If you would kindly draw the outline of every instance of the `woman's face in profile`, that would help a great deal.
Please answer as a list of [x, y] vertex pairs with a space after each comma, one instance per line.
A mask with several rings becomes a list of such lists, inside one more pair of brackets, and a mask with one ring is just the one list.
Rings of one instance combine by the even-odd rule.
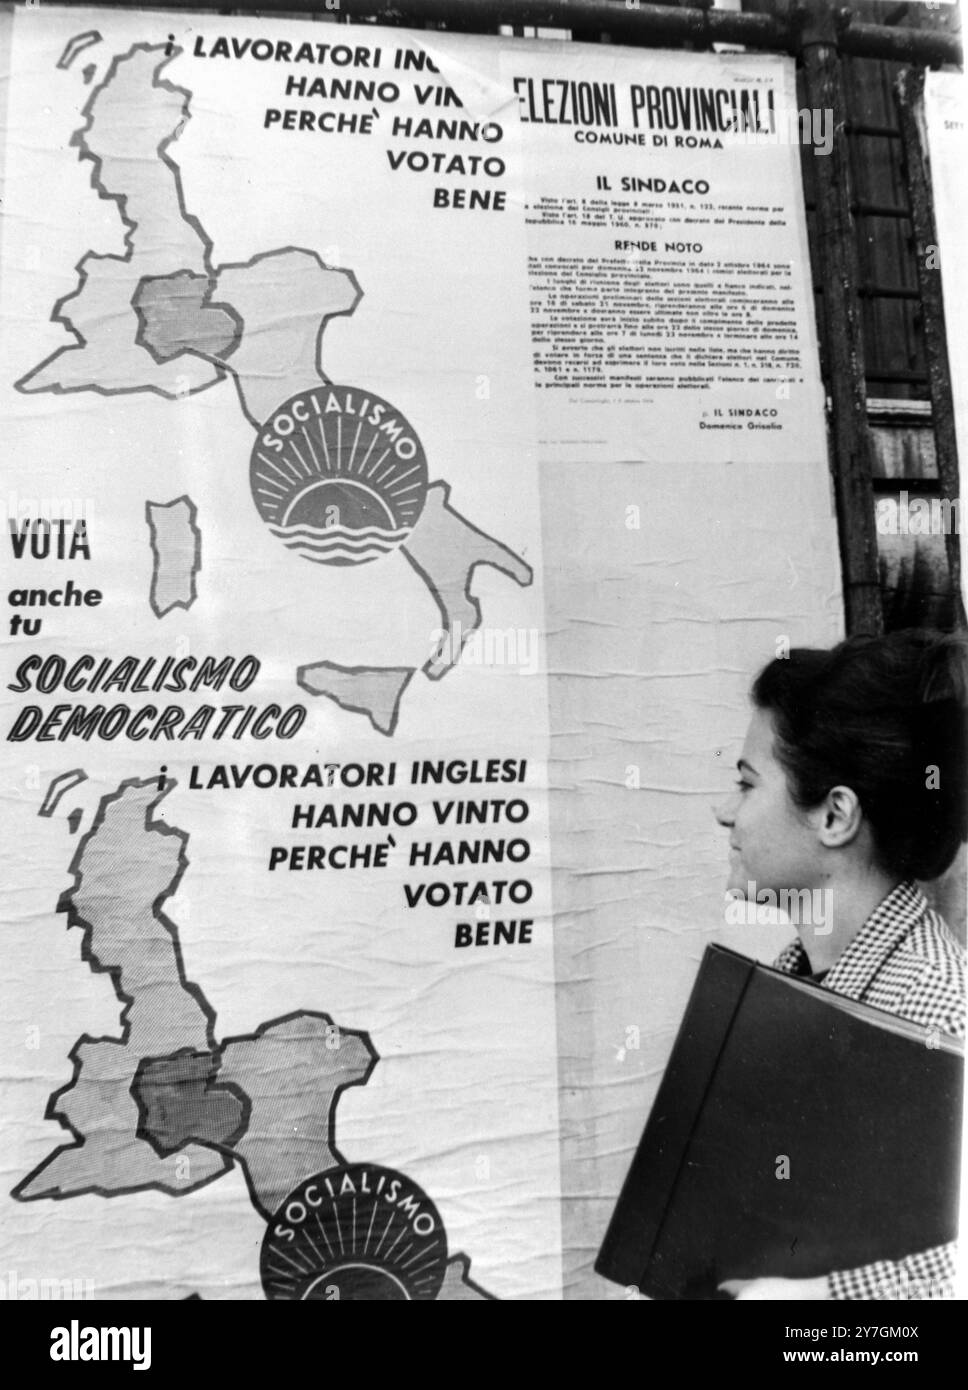
[[732, 796], [715, 811], [719, 823], [729, 829], [729, 872], [727, 888], [752, 898], [762, 890], [780, 891], [820, 887], [820, 849], [815, 830], [815, 816], [800, 810], [791, 799], [785, 770], [773, 755], [774, 735], [770, 714], [756, 709], [751, 720], [738, 765], [738, 782]]

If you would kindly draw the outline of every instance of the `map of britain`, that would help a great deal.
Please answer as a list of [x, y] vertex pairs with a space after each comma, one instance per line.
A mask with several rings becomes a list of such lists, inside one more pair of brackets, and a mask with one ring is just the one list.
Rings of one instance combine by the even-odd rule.
[[[329, 1173], [345, 1181], [349, 1168], [336, 1145], [336, 1108], [343, 1089], [367, 1082], [379, 1058], [367, 1034], [339, 1027], [326, 1013], [301, 1009], [261, 1023], [250, 1033], [218, 1041], [216, 1016], [202, 988], [187, 976], [177, 925], [166, 909], [188, 866], [188, 833], [163, 823], [154, 813], [176, 783], [171, 779], [134, 779], [101, 798], [92, 826], [81, 839], [70, 866], [73, 884], [61, 897], [58, 909], [81, 934], [81, 956], [91, 970], [109, 975], [121, 1009], [118, 1036], [82, 1036], [71, 1050], [73, 1078], [49, 1098], [45, 1118], [57, 1121], [72, 1134], [16, 1185], [12, 1195], [21, 1201], [62, 1200], [90, 1194], [110, 1198], [153, 1189], [177, 1197], [205, 1186], [240, 1165], [253, 1206], [270, 1225], [299, 1186]], [[489, 1298], [469, 1277], [469, 1258], [461, 1253], [448, 1258], [442, 1228], [424, 1263], [436, 1266], [438, 1276], [429, 1296], [444, 1301]], [[310, 1245], [297, 1256], [277, 1249], [275, 1257], [299, 1261], [281, 1298], [302, 1298], [324, 1278], [339, 1279], [339, 1263]], [[351, 1265], [384, 1270], [388, 1253], [360, 1246]], [[62, 794], [85, 776], [79, 770], [60, 777], [50, 792]], [[405, 1268], [393, 1287], [411, 1282]], [[326, 1235], [325, 1213], [321, 1214], [319, 1239]], [[420, 1297], [419, 1281], [408, 1297]]]

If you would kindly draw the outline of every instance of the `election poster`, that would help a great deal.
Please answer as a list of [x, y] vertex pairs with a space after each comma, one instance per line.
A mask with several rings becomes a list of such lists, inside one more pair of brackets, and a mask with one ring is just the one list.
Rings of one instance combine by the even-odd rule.
[[276, 18], [46, 5], [4, 12], [1, 413], [4, 433], [3, 841], [5, 862], [0, 1275], [6, 1297], [236, 1300], [621, 1298], [591, 1269], [707, 941], [723, 939], [756, 954], [765, 927], [723, 921], [724, 837], [709, 809], [728, 787], [745, 725], [750, 674], [786, 645], [827, 644], [842, 634], [839, 570], [806, 240], [793, 60], [771, 55], [664, 52]]

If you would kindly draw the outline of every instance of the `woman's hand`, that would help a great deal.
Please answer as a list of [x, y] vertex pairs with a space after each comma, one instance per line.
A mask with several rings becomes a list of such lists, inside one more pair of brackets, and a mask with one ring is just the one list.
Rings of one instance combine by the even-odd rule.
[[830, 1298], [826, 1275], [810, 1279], [792, 1279], [780, 1277], [767, 1277], [748, 1280], [735, 1279], [725, 1281], [718, 1287], [733, 1296], [735, 1301], [760, 1300], [802, 1300], [813, 1301], [826, 1300]]

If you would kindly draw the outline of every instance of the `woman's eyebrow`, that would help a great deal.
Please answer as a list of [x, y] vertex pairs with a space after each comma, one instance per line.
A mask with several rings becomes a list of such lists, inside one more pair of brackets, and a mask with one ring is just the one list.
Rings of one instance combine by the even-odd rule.
[[758, 776], [757, 770], [743, 758], [740, 758], [737, 763], [737, 769], [742, 772], [744, 770], [756, 776]]

